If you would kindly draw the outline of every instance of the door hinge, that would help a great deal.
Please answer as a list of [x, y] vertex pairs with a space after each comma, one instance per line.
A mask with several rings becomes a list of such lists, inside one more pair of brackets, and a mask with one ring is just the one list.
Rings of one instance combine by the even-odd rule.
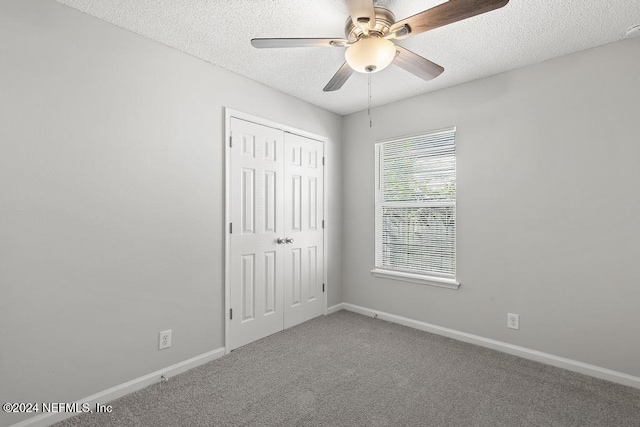
[[230, 222], [229, 230], [230, 234], [232, 234], [233, 226], [232, 228], [233, 224], [231, 223]]
[[322, 292], [325, 292], [325, 285], [323, 282], [322, 287]]
[[325, 163], [325, 158], [323, 155], [322, 160], [322, 164], [324, 167]]
[[325, 220], [322, 220], [322, 227], [324, 230], [325, 226]]
[[234, 319], [233, 318], [233, 310], [231, 307], [230, 312], [230, 320]]
[[229, 136], [229, 147], [232, 147], [232, 138], [233, 137]]

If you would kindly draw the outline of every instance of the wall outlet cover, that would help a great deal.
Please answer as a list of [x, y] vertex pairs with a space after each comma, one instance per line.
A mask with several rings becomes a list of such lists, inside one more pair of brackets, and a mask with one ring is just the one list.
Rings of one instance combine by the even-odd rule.
[[170, 330], [164, 330], [166, 331], [161, 331], [159, 334], [159, 349], [163, 349], [171, 347], [171, 335], [172, 331]]
[[519, 316], [518, 314], [508, 313], [508, 320], [507, 324], [508, 328], [519, 330]]

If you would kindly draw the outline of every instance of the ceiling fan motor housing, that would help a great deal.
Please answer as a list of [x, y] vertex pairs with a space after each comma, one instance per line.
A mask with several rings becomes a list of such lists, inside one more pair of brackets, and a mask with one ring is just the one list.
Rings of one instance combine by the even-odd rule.
[[[369, 29], [369, 35], [372, 36], [383, 37], [389, 34], [390, 28], [396, 21], [395, 16], [390, 10], [382, 7], [374, 7], [376, 21], [374, 26]], [[345, 35], [349, 42], [353, 43], [366, 36], [361, 27], [355, 24], [350, 16], [346, 21], [345, 26]]]

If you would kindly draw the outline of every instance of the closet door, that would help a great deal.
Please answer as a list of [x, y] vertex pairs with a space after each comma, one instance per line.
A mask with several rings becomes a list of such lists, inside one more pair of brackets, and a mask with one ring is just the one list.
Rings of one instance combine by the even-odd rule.
[[284, 327], [288, 328], [323, 314], [325, 307], [323, 289], [324, 266], [323, 225], [323, 144], [318, 141], [293, 134], [285, 133], [284, 140], [284, 190], [285, 194], [284, 229], [288, 241], [284, 248]]
[[229, 311], [227, 346], [233, 349], [323, 314], [325, 305], [323, 283], [324, 272], [323, 217], [323, 146], [321, 142], [248, 121], [230, 117], [231, 136], [229, 182], [230, 223], [229, 238]]
[[229, 198], [231, 219], [230, 242], [230, 302], [231, 310], [227, 345], [233, 349], [284, 329], [283, 294], [284, 273], [283, 244], [278, 244], [278, 238], [284, 237], [284, 221], [283, 136], [283, 131], [231, 117], [231, 136], [232, 140], [229, 177], [230, 181], [230, 193]]

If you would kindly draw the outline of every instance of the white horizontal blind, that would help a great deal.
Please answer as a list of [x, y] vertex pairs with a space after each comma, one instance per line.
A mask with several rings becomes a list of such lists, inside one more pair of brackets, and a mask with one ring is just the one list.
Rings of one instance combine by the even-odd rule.
[[450, 278], [455, 278], [456, 167], [455, 150], [455, 128], [376, 144], [376, 268]]

